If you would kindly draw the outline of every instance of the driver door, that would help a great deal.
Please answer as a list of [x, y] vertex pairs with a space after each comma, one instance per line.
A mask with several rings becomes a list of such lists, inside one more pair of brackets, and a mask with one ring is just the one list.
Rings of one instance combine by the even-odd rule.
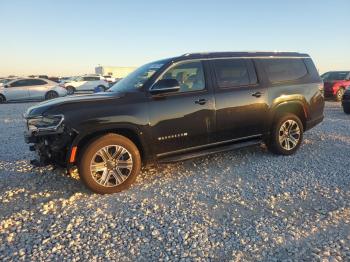
[[149, 109], [152, 138], [153, 151], [159, 157], [176, 153], [180, 150], [190, 150], [210, 143], [210, 139], [215, 127], [215, 120], [214, 99], [212, 91], [208, 89], [204, 68], [201, 61], [194, 61], [190, 62], [183, 62], [176, 64], [168, 69], [159, 80], [164, 79], [176, 79], [180, 86], [180, 90], [173, 93], [165, 93], [161, 95], [151, 95], [149, 103]]

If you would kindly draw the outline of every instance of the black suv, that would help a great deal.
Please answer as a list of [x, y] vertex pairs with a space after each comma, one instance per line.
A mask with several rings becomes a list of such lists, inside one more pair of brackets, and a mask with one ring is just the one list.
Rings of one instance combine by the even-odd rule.
[[77, 166], [81, 178], [92, 191], [100, 193], [113, 193], [127, 188], [136, 178], [140, 171], [141, 163], [177, 161], [263, 142], [276, 154], [289, 155], [295, 152], [301, 144], [304, 132], [322, 121], [324, 108], [323, 83], [310, 57], [306, 54], [278, 52], [224, 52], [188, 54], [173, 58], [161, 60], [144, 65], [117, 83], [106, 92], [90, 95], [61, 98], [42, 103], [28, 109], [25, 115], [27, 121], [26, 142], [34, 144], [29, 147], [37, 152], [38, 160], [32, 162], [38, 165], [50, 164], [63, 166], [69, 169]]

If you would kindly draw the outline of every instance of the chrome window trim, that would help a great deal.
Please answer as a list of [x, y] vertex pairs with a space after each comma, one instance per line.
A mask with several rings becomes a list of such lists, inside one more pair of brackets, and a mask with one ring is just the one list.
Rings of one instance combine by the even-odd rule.
[[238, 59], [285, 59], [311, 59], [311, 57], [309, 56], [303, 56], [299, 57], [295, 56], [260, 56], [252, 57], [243, 56], [239, 57], [227, 57], [207, 58], [200, 58], [186, 59], [175, 62], [171, 62], [173, 63], [160, 75], [156, 78], [154, 82], [148, 90], [148, 91], [152, 90], [153, 87], [166, 72], [173, 67], [179, 64], [184, 63], [198, 61], [202, 61], [219, 60]]

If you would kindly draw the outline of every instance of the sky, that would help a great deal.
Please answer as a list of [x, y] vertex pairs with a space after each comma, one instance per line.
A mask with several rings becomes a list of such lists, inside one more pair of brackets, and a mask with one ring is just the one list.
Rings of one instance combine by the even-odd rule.
[[98, 65], [125, 66], [138, 66], [151, 61], [192, 52], [227, 51], [296, 51], [310, 54], [321, 73], [331, 70], [350, 70], [350, 0], [295, 0], [291, 1], [275, 0], [215, 0], [178, 0], [174, 1], [160, 0], [131, 0], [125, 1], [99, 0], [58, 0], [0, 0], [0, 76], [13, 75], [46, 74], [50, 76], [68, 76], [95, 72], [94, 68]]

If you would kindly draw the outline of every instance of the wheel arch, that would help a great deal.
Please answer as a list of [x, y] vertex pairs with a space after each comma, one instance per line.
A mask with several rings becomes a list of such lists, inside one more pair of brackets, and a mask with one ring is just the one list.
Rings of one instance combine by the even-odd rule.
[[46, 100], [47, 96], [50, 92], [58, 94], [56, 95], [59, 96], [59, 93], [56, 91], [54, 90], [49, 90], [45, 93], [44, 97]]
[[272, 124], [279, 116], [285, 113], [290, 113], [294, 114], [299, 117], [303, 125], [303, 128], [305, 132], [306, 126], [306, 122], [308, 118], [308, 112], [306, 106], [300, 101], [286, 101], [288, 102], [283, 102], [275, 106], [272, 111], [272, 115], [270, 123]]
[[8, 101], [7, 100], [5, 95], [1, 93], [0, 92], [0, 97], [4, 98], [4, 102]]
[[[143, 161], [148, 158], [148, 154], [147, 149], [143, 140], [140, 136], [141, 132], [136, 129], [136, 128], [128, 126], [122, 126], [118, 127], [112, 127], [95, 130], [94, 131], [82, 134], [78, 134], [74, 139], [72, 144], [67, 154], [67, 160], [68, 166], [74, 165], [79, 157], [79, 155], [87, 144], [100, 137], [107, 134], [111, 133], [121, 135], [131, 140], [135, 145], [138, 149], [140, 153], [141, 159]], [[75, 157], [75, 161], [71, 164], [70, 158], [74, 147], [78, 148], [77, 149], [77, 156]]]

